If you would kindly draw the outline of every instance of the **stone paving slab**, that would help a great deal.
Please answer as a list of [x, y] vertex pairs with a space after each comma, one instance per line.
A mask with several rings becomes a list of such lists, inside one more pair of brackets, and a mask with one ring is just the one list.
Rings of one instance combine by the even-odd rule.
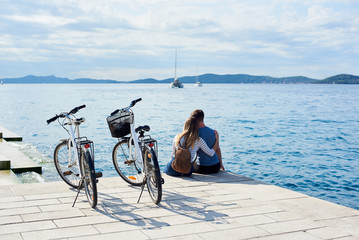
[[101, 178], [98, 185], [99, 197], [97, 209], [91, 209], [86, 200], [86, 196], [81, 192], [75, 206], [71, 207], [77, 192], [62, 182], [52, 182], [28, 184], [0, 185], [0, 239], [70, 239], [156, 239], [263, 239], [302, 239], [306, 240], [327, 239], [359, 239], [359, 211], [278, 187], [226, 172], [221, 172], [212, 176], [194, 175], [189, 178], [181, 178], [171, 177], [164, 174], [163, 197], [159, 206], [154, 205], [145, 189], [139, 204], [137, 202], [140, 192], [140, 188], [127, 185], [120, 177]]

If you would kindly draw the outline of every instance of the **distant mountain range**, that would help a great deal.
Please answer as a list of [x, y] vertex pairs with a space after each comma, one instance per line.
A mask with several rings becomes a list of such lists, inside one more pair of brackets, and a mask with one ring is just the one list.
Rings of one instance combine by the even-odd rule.
[[[344, 74], [337, 75], [323, 79], [323, 80], [308, 78], [303, 76], [299, 76], [276, 78], [268, 76], [258, 76], [242, 74], [229, 74], [225, 75], [209, 74], [198, 75], [199, 81], [205, 84], [217, 83], [224, 84], [359, 84], [359, 76]], [[82, 78], [74, 79], [62, 78], [54, 76], [38, 76], [28, 75], [28, 76], [17, 78], [5, 78], [1, 79], [4, 84], [46, 84], [91, 83], [165, 83], [170, 84], [174, 78], [170, 78], [162, 80], [157, 80], [152, 78], [129, 81], [103, 80], [99, 79]], [[193, 84], [196, 82], [197, 76], [187, 76], [178, 78], [183, 83], [188, 83]]]

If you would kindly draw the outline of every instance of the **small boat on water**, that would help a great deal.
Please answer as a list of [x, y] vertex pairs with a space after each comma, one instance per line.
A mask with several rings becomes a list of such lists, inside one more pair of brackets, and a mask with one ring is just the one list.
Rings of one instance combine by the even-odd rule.
[[202, 87], [202, 83], [200, 82], [196, 82], [195, 85], [197, 87]]
[[198, 77], [197, 75], [196, 80], [196, 82], [194, 86], [198, 87], [202, 87], [202, 83], [200, 81], [199, 83]]
[[177, 61], [177, 50], [176, 48], [175, 59], [175, 75], [174, 80], [170, 85], [171, 88], [183, 88], [183, 84], [178, 80], [176, 75]]
[[174, 80], [170, 85], [171, 88], [183, 88], [183, 84], [176, 78], [178, 77], [175, 77]]

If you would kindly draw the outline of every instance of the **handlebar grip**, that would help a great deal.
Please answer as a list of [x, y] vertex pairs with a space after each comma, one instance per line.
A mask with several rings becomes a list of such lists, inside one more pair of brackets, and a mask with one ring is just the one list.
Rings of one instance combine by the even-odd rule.
[[109, 115], [112, 116], [116, 114], [121, 110], [118, 109], [116, 110]]
[[75, 114], [76, 113], [81, 109], [86, 107], [86, 105], [82, 105], [77, 107], [76, 107], [69, 112], [69, 114]]
[[142, 100], [142, 98], [138, 98], [138, 99], [132, 101], [130, 105], [130, 107], [136, 106], [135, 105], [136, 103]]
[[56, 116], [52, 118], [47, 120], [47, 124], [49, 124], [54, 121], [58, 119], [59, 117], [57, 114]]

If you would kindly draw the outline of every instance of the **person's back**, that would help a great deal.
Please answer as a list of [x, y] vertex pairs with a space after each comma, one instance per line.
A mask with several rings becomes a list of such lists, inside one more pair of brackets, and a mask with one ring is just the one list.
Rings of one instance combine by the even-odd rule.
[[[201, 137], [206, 142], [209, 147], [213, 147], [213, 146], [215, 143], [216, 139], [214, 131], [210, 128], [205, 126], [206, 127], [200, 127], [199, 130], [199, 137]], [[212, 156], [210, 156], [206, 154], [200, 149], [198, 152], [198, 159], [199, 165], [204, 166], [209, 166], [217, 164], [219, 161], [217, 154], [215, 154]]]
[[192, 111], [191, 116], [197, 120], [198, 124], [198, 133], [199, 137], [203, 139], [209, 147], [213, 147], [213, 145], [216, 145], [216, 154], [211, 157], [205, 154], [200, 149], [198, 152], [198, 166], [195, 167], [195, 173], [207, 174], [216, 173], [221, 170], [225, 170], [222, 163], [222, 157], [221, 150], [219, 146], [219, 139], [218, 132], [210, 128], [205, 126], [204, 121], [204, 112], [200, 109]]

